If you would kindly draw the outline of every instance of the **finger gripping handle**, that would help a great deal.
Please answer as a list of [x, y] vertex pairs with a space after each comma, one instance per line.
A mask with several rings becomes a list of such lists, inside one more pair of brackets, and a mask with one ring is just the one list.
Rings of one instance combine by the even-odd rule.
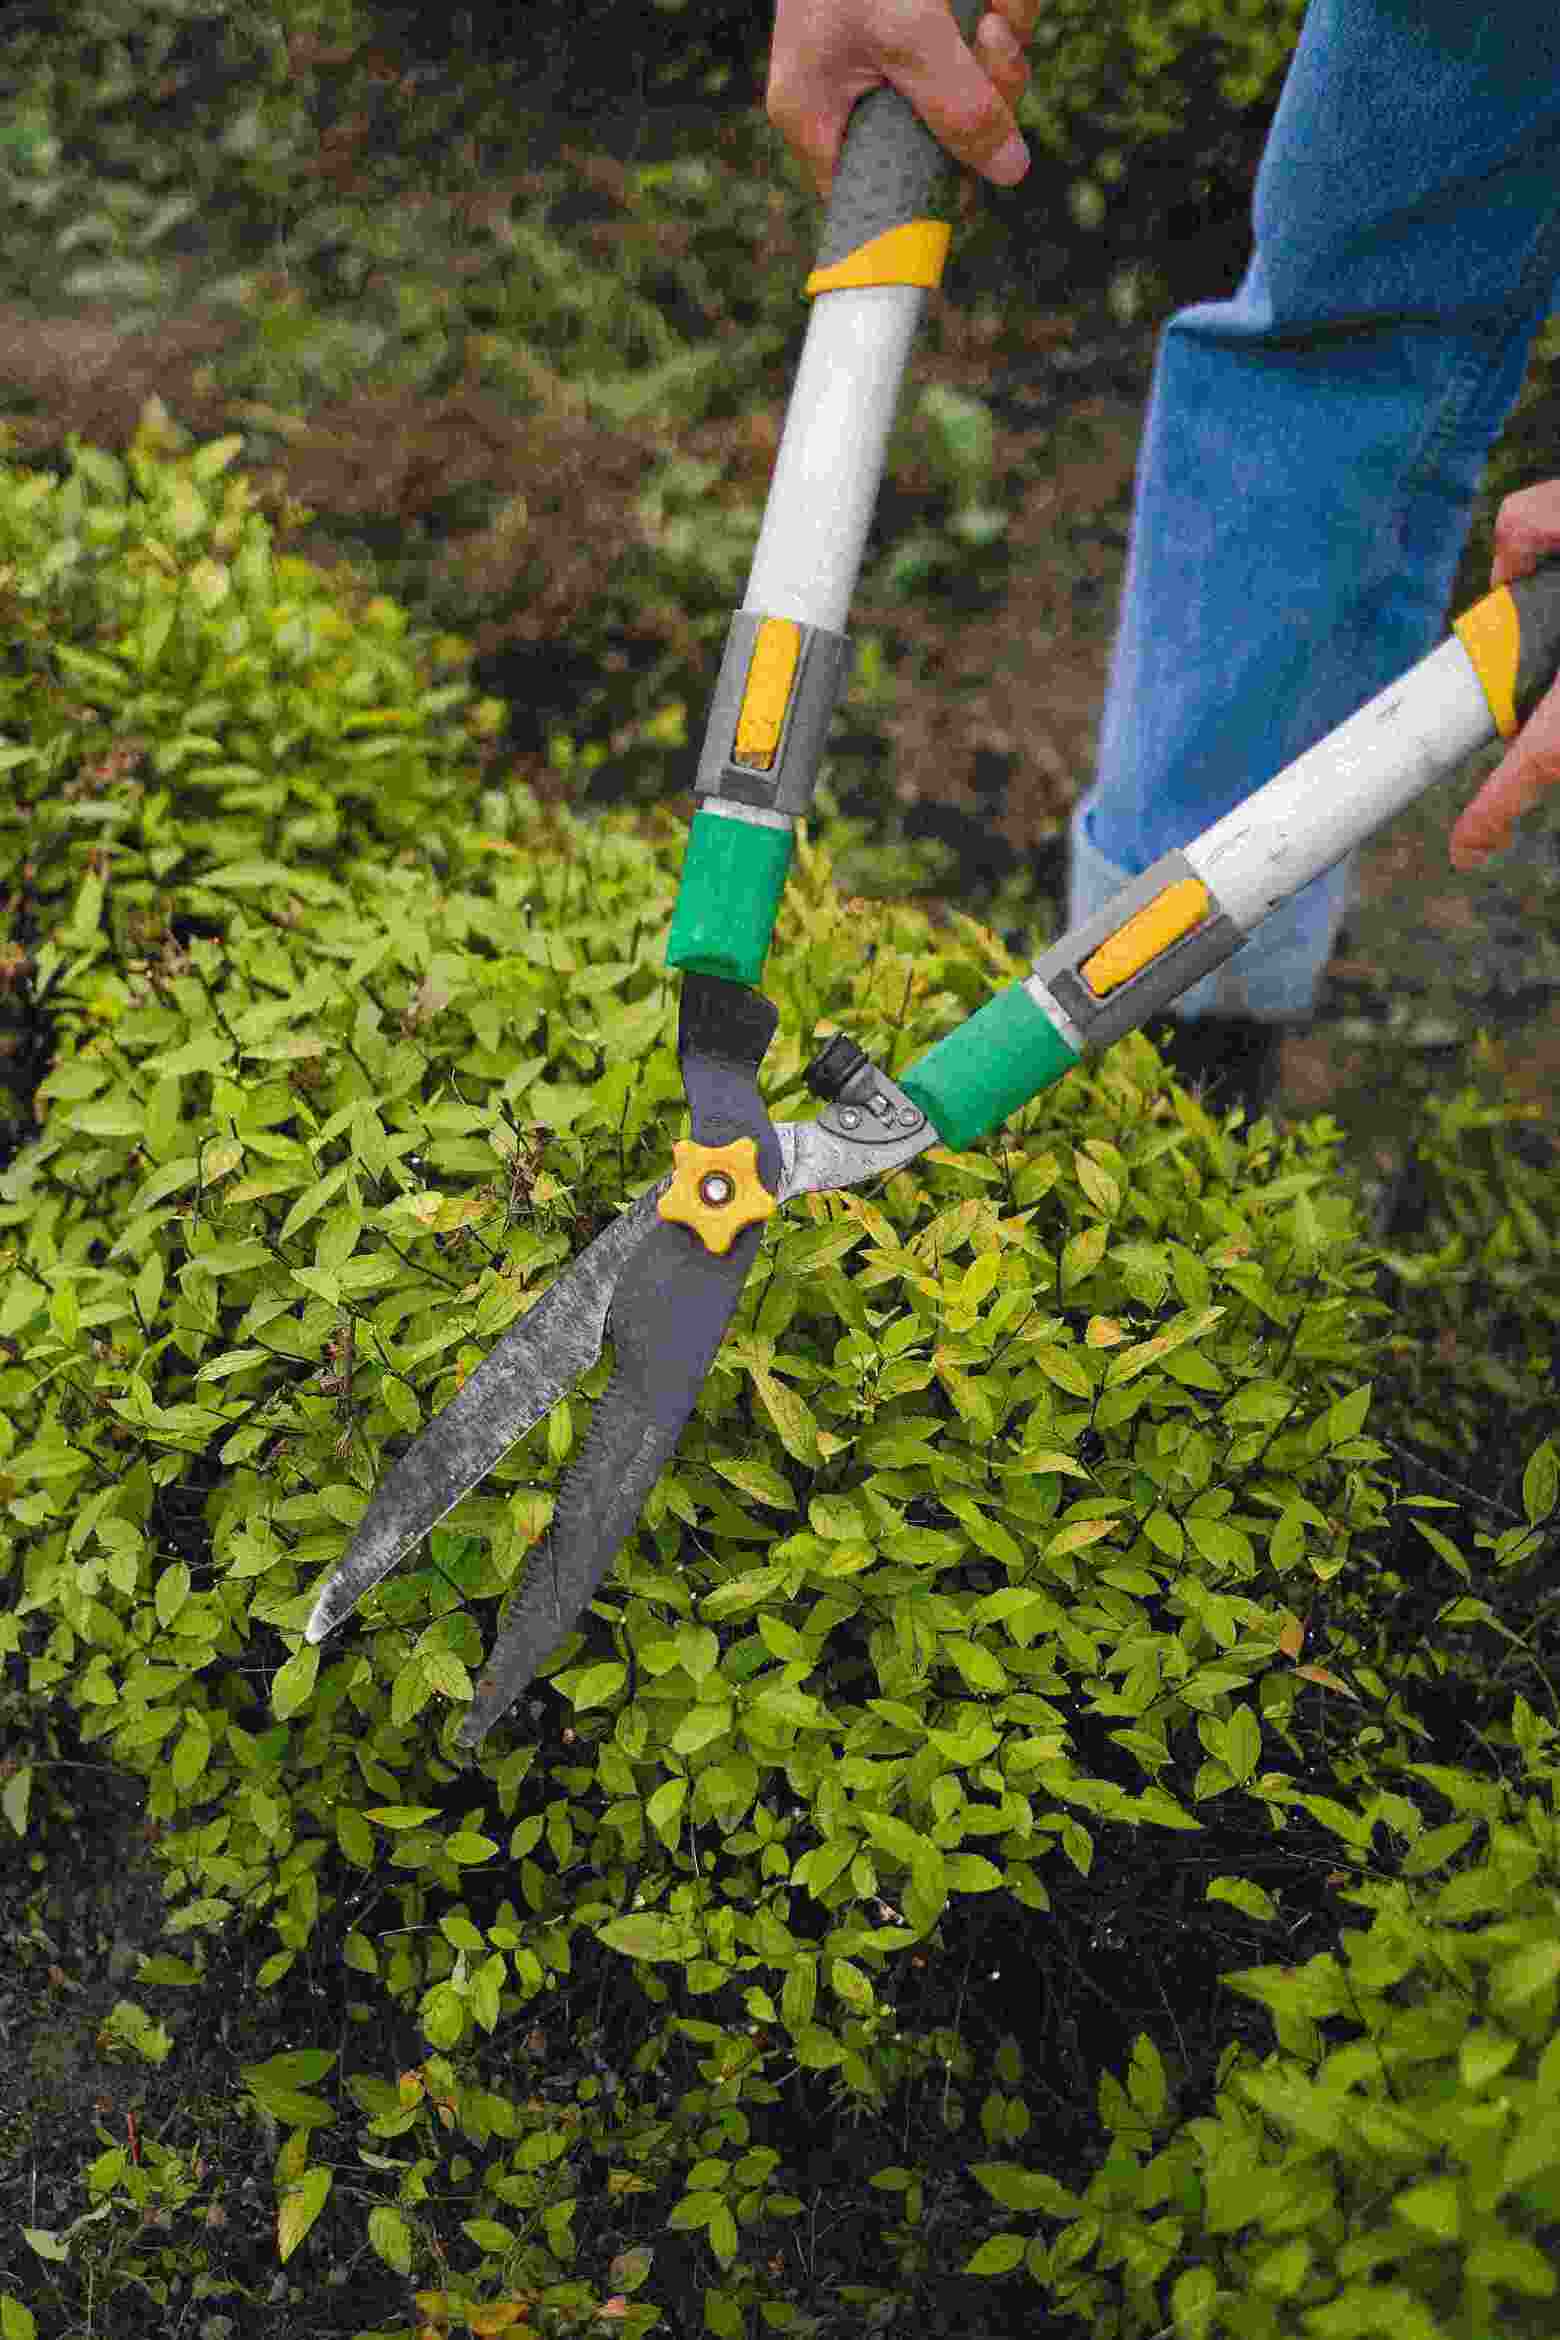
[[[818, 275], [836, 268], [873, 241], [926, 218], [947, 156], [905, 97], [889, 87], [874, 89], [856, 103], [848, 123], [824, 225], [817, 263]], [[950, 0], [961, 35], [968, 41], [983, 12], [987, 0]]]

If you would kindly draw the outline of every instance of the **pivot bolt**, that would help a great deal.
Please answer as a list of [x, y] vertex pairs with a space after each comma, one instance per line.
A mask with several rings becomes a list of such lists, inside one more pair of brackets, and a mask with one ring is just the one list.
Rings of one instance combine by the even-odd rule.
[[675, 1174], [656, 1206], [660, 1219], [687, 1226], [708, 1251], [722, 1256], [745, 1228], [770, 1216], [777, 1207], [777, 1199], [757, 1174], [755, 1139], [745, 1136], [719, 1148], [684, 1139], [674, 1143]]

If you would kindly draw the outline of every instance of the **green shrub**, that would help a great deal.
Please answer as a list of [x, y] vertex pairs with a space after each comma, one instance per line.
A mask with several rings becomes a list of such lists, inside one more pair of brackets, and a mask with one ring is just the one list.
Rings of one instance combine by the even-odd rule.
[[1520, 1502], [1521, 1479], [1529, 1449], [1555, 1424], [1556, 1365], [1560, 1357], [1560, 1269], [1553, 1219], [1554, 1167], [1546, 1141], [1523, 1144], [1525, 1113], [1468, 1090], [1449, 1098], [1427, 1097], [1415, 1145], [1413, 1201], [1420, 1224], [1411, 1240], [1388, 1247], [1385, 1263], [1394, 1324], [1385, 1370], [1393, 1386], [1393, 1416], [1417, 1449], [1457, 1476], [1478, 1478], [1480, 1494], [1508, 1508]]
[[[785, 2069], [831, 2075], [847, 2101], [885, 2102], [906, 2068], [894, 2007], [904, 1958], [968, 1894], [1045, 1912], [1058, 1874], [1087, 1873], [1101, 1826], [1193, 1831], [1226, 1795], [1280, 1816], [1283, 1762], [1309, 1691], [1285, 1652], [1301, 1587], [1333, 1576], [1386, 1507], [1357, 1331], [1368, 1271], [1324, 1132], [1243, 1146], [1177, 1095], [1142, 1040], [1033, 1109], [1002, 1146], [927, 1157], [878, 1194], [814, 1198], [777, 1232], [687, 1436], [606, 1590], [478, 1773], [448, 1752], [493, 1602], [541, 1529], [606, 1367], [526, 1438], [349, 1633], [321, 1652], [300, 1641], [309, 1602], [395, 1442], [411, 1433], [610, 1212], [657, 1174], [682, 1111], [663, 946], [681, 837], [667, 817], [582, 825], [478, 779], [481, 717], [391, 606], [280, 558], [221, 445], [172, 458], [143, 443], [126, 470], [82, 448], [67, 482], [5, 476], [0, 521], [19, 644], [6, 720], [21, 798], [3, 835], [31, 995], [49, 1014], [53, 1059], [0, 1205], [6, 1673], [18, 1691], [68, 1717], [83, 1746], [146, 1780], [179, 1957], [150, 1961], [144, 1987], [188, 1988], [235, 1930], [269, 1929], [260, 1994], [326, 1943], [362, 1981], [355, 2022], [410, 2024], [426, 2060], [411, 2102], [369, 2051], [341, 2102], [278, 2079], [284, 2240], [295, 2248], [330, 2188], [310, 2138], [358, 2108], [367, 2142], [416, 2131], [419, 2159], [351, 2190], [389, 2267], [432, 2247], [440, 2217], [421, 2207], [457, 2111], [474, 2285], [571, 2286], [565, 2132], [509, 2092], [490, 2035], [583, 1959], [621, 1958], [635, 2014], [621, 2095], [588, 2115], [596, 2153], [654, 2167], [662, 2214], [702, 2234], [731, 2299], [758, 2281], [745, 2230], [785, 2212], [765, 2115]], [[841, 921], [824, 845], [803, 851], [771, 971], [785, 1020], [766, 1077], [778, 1111], [798, 1108], [810, 1036], [835, 1021], [899, 1066], [1013, 971], [985, 930], [880, 904]], [[374, 1874], [389, 1894], [383, 1938], [349, 1922], [353, 1882]], [[93, 2164], [104, 2200], [135, 2190], [123, 2159]], [[693, 2044], [701, 2062], [667, 2112], [664, 2075]]]
[[[0, 1657], [11, 1708], [145, 1784], [172, 1946], [144, 1959], [104, 2038], [177, 2085], [179, 1997], [243, 1988], [242, 2086], [208, 2108], [214, 2126], [266, 2145], [281, 2259], [322, 2270], [371, 2247], [387, 2285], [426, 2283], [433, 2324], [526, 2303], [543, 2331], [701, 2314], [717, 2335], [802, 2322], [782, 2268], [803, 2115], [869, 2122], [969, 2059], [955, 2032], [916, 2019], [913, 1977], [975, 1905], [1007, 1909], [1043, 1938], [1106, 1844], [1190, 1840], [1222, 1871], [1236, 1816], [1273, 1837], [1297, 1810], [1330, 1824], [1313, 1784], [1318, 1706], [1349, 1690], [1390, 1769], [1412, 1722], [1362, 1643], [1342, 1679], [1315, 1612], [1359, 1583], [1391, 1514], [1383, 1447], [1364, 1430], [1382, 1312], [1329, 1125], [1236, 1138], [1177, 1090], [1136, 1037], [968, 1155], [938, 1148], [872, 1193], [808, 1198], [774, 1233], [680, 1449], [602, 1593], [475, 1768], [452, 1743], [500, 1596], [539, 1534], [607, 1376], [605, 1358], [322, 1651], [301, 1626], [385, 1462], [613, 1212], [660, 1173], [683, 1112], [664, 947], [682, 835], [665, 813], [578, 821], [497, 782], [455, 641], [424, 638], [393, 604], [284, 556], [224, 443], [182, 454], [147, 431], [126, 467], [79, 447], [66, 481], [0, 472], [0, 561], [14, 643], [0, 735], [17, 792], [0, 836], [15, 977], [46, 1059], [28, 1136], [0, 1187]], [[897, 1070], [1017, 970], [984, 928], [839, 898], [826, 838], [802, 846], [769, 976], [783, 1019], [765, 1080], [776, 1113], [801, 1112], [813, 1036], [836, 1023]], [[33, 2238], [59, 2306], [189, 2279], [214, 2292], [211, 2172], [179, 2142], [141, 2154], [100, 2130], [79, 2219]], [[1139, 2239], [1111, 2081], [1103, 2083], [1099, 2188], [1124, 2187], [1126, 2305], [1084, 2265], [1099, 2239], [1046, 2242], [1042, 2273], [1062, 2308], [1120, 2333], [1180, 2266], [1181, 2228]], [[913, 2291], [929, 2263], [920, 2174], [878, 2172], [880, 2246]], [[997, 2088], [979, 2116], [987, 2152], [1022, 2136], [1021, 2103]], [[325, 1970], [350, 1978], [328, 2046], [303, 1981]], [[27, 1761], [5, 1783], [12, 1832], [41, 1826]], [[1226, 1873], [1224, 1898], [1265, 1923], [1263, 1888]], [[1160, 2149], [1189, 2168], [1196, 2128]]]
[[1508, 1783], [1426, 1763], [1405, 1766], [1401, 1781], [1427, 1786], [1453, 1816], [1431, 1827], [1408, 1795], [1384, 1792], [1365, 1804], [1306, 1798], [1354, 1861], [1381, 1825], [1407, 1843], [1394, 1878], [1359, 1883], [1342, 1896], [1371, 1918], [1301, 1966], [1263, 1966], [1224, 1979], [1270, 2013], [1278, 2048], [1261, 2058], [1235, 2047], [1226, 2056], [1212, 2113], [1178, 2124], [1158, 2048], [1140, 2038], [1125, 2085], [1104, 2074], [1099, 2107], [1112, 2152], [1085, 2190], [1006, 2161], [975, 2171], [998, 2204], [1047, 2219], [1041, 2234], [1005, 2228], [978, 2246], [975, 2268], [999, 2274], [1021, 2264], [1066, 2311], [1106, 2338], [1165, 2330], [1180, 2340], [1347, 2340], [1374, 2334], [1445, 2340], [1552, 2335], [1560, 2227], [1560, 2028], [1556, 2022], [1560, 1966], [1556, 1730], [1519, 1699], [1512, 1718], [1516, 1776]]
[[211, 867], [260, 856], [284, 864], [287, 884], [334, 859], [435, 846], [437, 825], [464, 812], [472, 794], [472, 738], [495, 718], [449, 670], [468, 656], [456, 637], [409, 637], [405, 613], [392, 602], [282, 552], [252, 484], [228, 473], [241, 444], [234, 436], [176, 455], [177, 436], [152, 409], [126, 461], [75, 443], [67, 478], [0, 466], [0, 602], [10, 650], [0, 689], [0, 765], [8, 779], [0, 810], [0, 880], [39, 945], [31, 986], [43, 1000], [102, 910], [118, 947], [127, 954], [162, 931], [174, 893]]

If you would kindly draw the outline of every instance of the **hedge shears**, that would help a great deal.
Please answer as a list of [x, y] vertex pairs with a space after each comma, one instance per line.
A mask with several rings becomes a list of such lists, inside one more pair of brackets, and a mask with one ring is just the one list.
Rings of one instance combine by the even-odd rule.
[[[1191, 844], [1162, 856], [1100, 913], [1069, 932], [896, 1081], [842, 1033], [829, 1040], [805, 1076], [823, 1108], [813, 1121], [772, 1123], [757, 1078], [779, 1014], [758, 988], [800, 818], [808, 808], [852, 649], [845, 630], [907, 359], [926, 296], [939, 282], [951, 231], [935, 195], [944, 158], [905, 100], [884, 88], [860, 100], [850, 119], [808, 293], [813, 302], [744, 602], [730, 623], [698, 767], [696, 802], [665, 958], [681, 979], [678, 1048], [691, 1134], [674, 1145], [674, 1166], [595, 1239], [493, 1349], [379, 1485], [304, 1630], [318, 1644], [613, 1344], [614, 1369], [504, 1616], [456, 1742], [474, 1750], [585, 1611], [678, 1442], [736, 1309], [771, 1215], [798, 1195], [863, 1186], [938, 1145], [963, 1149], [1226, 960], [1273, 910], [1498, 734], [1510, 738], [1551, 681], [1560, 651], [1560, 567], [1491, 593], [1457, 621], [1453, 637]], [[968, 39], [983, 0], [956, 0], [955, 16]]]

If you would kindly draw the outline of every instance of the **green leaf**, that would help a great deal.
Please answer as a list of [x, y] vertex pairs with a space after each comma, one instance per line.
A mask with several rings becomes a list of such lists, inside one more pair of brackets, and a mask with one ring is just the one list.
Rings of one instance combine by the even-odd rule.
[[1151, 1513], [1143, 1523], [1143, 1531], [1147, 1540], [1170, 1559], [1180, 1561], [1184, 1550], [1184, 1533], [1178, 1521], [1161, 1507]]
[[332, 2171], [316, 2165], [306, 2170], [300, 2181], [283, 2195], [278, 2211], [277, 2226], [278, 2258], [285, 2264], [305, 2237], [317, 2219], [331, 2191]]
[[597, 1937], [606, 1947], [620, 1951], [631, 1957], [652, 1961], [681, 1961], [691, 1955], [693, 1946], [690, 1927], [681, 1919], [645, 1912], [632, 1914], [612, 1920], [595, 1929]]
[[686, 1624], [678, 1627], [674, 1638], [678, 1661], [697, 1684], [714, 1672], [719, 1662], [720, 1646], [717, 1635], [707, 1627]]
[[752, 1379], [759, 1398], [785, 1449], [796, 1461], [815, 1467], [820, 1458], [818, 1424], [813, 1413], [796, 1391], [766, 1371], [756, 1367], [752, 1371]]
[[782, 2020], [793, 2035], [799, 2034], [811, 2022], [816, 2004], [817, 1984], [816, 1960], [813, 1956], [804, 1954], [793, 1960], [786, 1973], [781, 2000]]
[[1457, 1547], [1440, 1531], [1424, 1521], [1415, 1519], [1412, 1523], [1416, 1530], [1465, 1583], [1471, 1580], [1469, 1565]]
[[679, 1833], [679, 1818], [687, 1798], [688, 1782], [684, 1777], [674, 1777], [663, 1782], [649, 1797], [645, 1806], [646, 1817], [664, 1843], [672, 1846]]
[[991, 2196], [1004, 2206], [1017, 2211], [1040, 2211], [1052, 2216], [1065, 2216], [1078, 2207], [1078, 2198], [1066, 2190], [1054, 2177], [1011, 2163], [971, 2164], [971, 2173]]
[[6, 1779], [0, 1791], [0, 1810], [18, 1838], [23, 1837], [26, 1832], [32, 1776], [32, 1765], [22, 1765]]
[[489, 2253], [503, 2253], [514, 2247], [515, 2233], [506, 2223], [486, 2218], [475, 2218], [462, 2223], [462, 2230], [480, 2250]]
[[830, 1983], [833, 1990], [854, 2013], [869, 2014], [875, 2003], [871, 1983], [863, 1970], [848, 1959], [834, 1958], [830, 1964]]
[[1140, 2034], [1134, 2042], [1128, 2076], [1128, 2093], [1134, 2107], [1152, 2127], [1162, 2122], [1166, 2111], [1167, 2089], [1163, 2060], [1155, 2043], [1145, 2034]]
[[455, 2046], [463, 2036], [466, 2022], [465, 2009], [460, 1992], [450, 1983], [439, 1983], [424, 1994], [419, 2009], [419, 2021], [424, 2034], [433, 2047], [446, 2050]]
[[607, 1704], [620, 1690], [627, 1678], [627, 1666], [618, 1661], [604, 1661], [584, 1669], [578, 1674], [568, 1678], [566, 1691], [576, 1711]]
[[1393, 2195], [1392, 2208], [1404, 2221], [1442, 2241], [1455, 2241], [1461, 2230], [1460, 2192], [1457, 2181], [1451, 2178], [1438, 2178], [1413, 2185]]
[[1372, 1384], [1366, 1383], [1333, 1403], [1324, 1419], [1323, 1442], [1328, 1448], [1343, 1445], [1360, 1433], [1368, 1414], [1372, 1393]]
[[1185, 1831], [1200, 1830], [1203, 1824], [1189, 1813], [1164, 1790], [1155, 1784], [1142, 1789], [1134, 1801], [1137, 1815], [1156, 1824]]
[[803, 2027], [794, 2037], [794, 2047], [798, 2063], [806, 2069], [825, 2070], [837, 2068], [844, 2060], [847, 2052], [843, 2043], [829, 2030], [815, 2023]]
[[1003, 2275], [1012, 2271], [1023, 2259], [1027, 2246], [1027, 2237], [1017, 2233], [1002, 2233], [988, 2238], [965, 2263], [963, 2273], [975, 2275]]
[[364, 1817], [378, 1825], [393, 1831], [402, 1831], [422, 1827], [428, 1822], [441, 1817], [439, 1808], [397, 1805], [367, 1808]]
[[[1093, 1395], [1093, 1383], [1077, 1351], [1046, 1343], [1036, 1345], [1032, 1353], [1032, 1361], [1052, 1383], [1067, 1394], [1087, 1400]], [[1069, 1468], [1074, 1467], [1071, 1458], [1067, 1458]]]
[[1523, 1500], [1526, 1517], [1530, 1525], [1537, 1525], [1552, 1516], [1560, 1495], [1560, 1465], [1553, 1442], [1546, 1438], [1534, 1451], [1526, 1466], [1523, 1483]]
[[190, 1571], [185, 1563], [178, 1561], [170, 1565], [161, 1572], [155, 1589], [154, 1602], [159, 1623], [166, 1629], [171, 1625], [189, 1596], [191, 1585]]
[[808, 1661], [810, 1657], [807, 1643], [797, 1629], [765, 1610], [756, 1619], [757, 1630], [765, 1647], [771, 1655], [785, 1662]]
[[1122, 1196], [1120, 1185], [1112, 1176], [1089, 1156], [1076, 1149], [1073, 1155], [1073, 1166], [1080, 1185], [1091, 1203], [1107, 1218], [1114, 1218], [1120, 1209]]
[[698, 2188], [686, 2192], [672, 2206], [666, 2221], [669, 2228], [681, 2231], [695, 2231], [707, 2225], [710, 2219], [722, 2204], [722, 2194], [707, 2188]]
[[1104, 1256], [1109, 1234], [1107, 1226], [1098, 1222], [1070, 1238], [1063, 1247], [1060, 1264], [1062, 1289], [1064, 1293], [1070, 1292], [1096, 1270]]
[[674, 1730], [668, 1743], [670, 1752], [679, 1755], [694, 1753], [723, 1735], [731, 1728], [732, 1710], [728, 1704], [694, 1706], [685, 1713]]
[[448, 1857], [459, 1865], [478, 1865], [493, 1859], [501, 1849], [498, 1843], [485, 1835], [472, 1831], [458, 1831], [444, 1840], [444, 1850]]
[[704, 2318], [706, 2327], [716, 2340], [744, 2340], [748, 2329], [746, 2317], [741, 2307], [732, 2295], [712, 2289], [706, 2289], [704, 2297]]
[[1178, 1348], [1165, 1358], [1163, 1369], [1171, 1378], [1194, 1390], [1217, 1392], [1224, 1388], [1224, 1376], [1196, 1347], [1187, 1346]]
[[169, 1772], [174, 1784], [181, 1792], [189, 1789], [205, 1768], [211, 1752], [211, 1735], [205, 1716], [197, 1712], [192, 1714], [169, 1760]]
[[944, 1855], [946, 1881], [949, 1892], [985, 1892], [999, 1890], [1005, 1883], [1005, 1873], [983, 1856], [971, 1853], [951, 1852]]
[[972, 1690], [999, 1694], [1008, 1688], [1008, 1677], [1003, 1665], [992, 1652], [966, 1637], [946, 1634], [942, 1642], [942, 1649], [953, 1661], [960, 1674]]
[[1426, 1832], [1409, 1848], [1400, 1865], [1400, 1874], [1407, 1876], [1425, 1875], [1447, 1863], [1468, 1843], [1479, 1823], [1466, 1818], [1442, 1824]]
[[1253, 1774], [1261, 1755], [1262, 1737], [1260, 1725], [1250, 1707], [1241, 1704], [1234, 1709], [1225, 1732], [1223, 1758], [1237, 1781], [1244, 1781]]
[[192, 1987], [202, 1981], [202, 1970], [192, 1963], [164, 1953], [141, 1957], [136, 1969], [136, 1980], [144, 1985], [156, 1985], [164, 1987]]
[[280, 2089], [309, 2087], [324, 2077], [337, 2062], [337, 2052], [321, 2049], [285, 2050], [260, 2063], [240, 2067], [241, 2078], [252, 2089]]
[[375, 1857], [375, 1840], [372, 1831], [362, 1813], [347, 1805], [341, 1804], [336, 1807], [334, 1818], [338, 1843], [344, 1855], [357, 1867], [365, 1869], [372, 1867]]
[[314, 1690], [320, 1659], [319, 1645], [305, 1643], [279, 1669], [273, 1681], [271, 1703], [273, 1712], [279, 1720], [285, 1720], [305, 1704]]
[[36, 2323], [31, 2311], [11, 2294], [0, 2292], [0, 2340], [36, 2340]]
[[392, 2206], [381, 2204], [370, 2210], [367, 2225], [368, 2236], [372, 2247], [380, 2258], [397, 2273], [404, 2276], [410, 2274], [413, 2252], [413, 2240], [410, 2228], [402, 2213]]
[[977, 1310], [987, 1300], [999, 1281], [1001, 1273], [1001, 1258], [997, 1252], [986, 1252], [977, 1257], [961, 1278], [951, 1297], [951, 1306], [965, 1310]]
[[1481, 2028], [1470, 2032], [1460, 2043], [1458, 2053], [1459, 2075], [1465, 2088], [1476, 2093], [1502, 2072], [1520, 2051], [1520, 2042], [1506, 2034], [1487, 2028]]
[[[796, 1498], [782, 1475], [772, 1466], [752, 1458], [722, 1458], [714, 1460], [713, 1467], [719, 1474], [752, 1498], [773, 1508], [790, 1511], [796, 1508]], [[852, 1229], [851, 1240], [855, 1240], [860, 1231]]]
[[1501, 1964], [1494, 1972], [1491, 1979], [1493, 1991], [1506, 2005], [1515, 2006], [1524, 2004], [1560, 1977], [1560, 1941], [1551, 1939], [1535, 1942]]
[[1269, 1542], [1270, 1555], [1275, 1569], [1283, 1570], [1295, 1565], [1303, 1558], [1305, 1546], [1305, 1511], [1299, 1504], [1289, 1504], [1281, 1513], [1271, 1532]]
[[1552, 2254], [1544, 2252], [1529, 2240], [1508, 2234], [1483, 2242], [1468, 2252], [1464, 2270], [1470, 2281], [1507, 2288], [1531, 2297], [1553, 2297], [1557, 2287], [1557, 2275]]
[[1228, 1903], [1252, 1917], [1265, 1922], [1275, 1920], [1279, 1914], [1278, 1905], [1268, 1893], [1251, 1881], [1229, 1876], [1219, 1876], [1210, 1881], [1205, 1890], [1205, 1900]]
[[1243, 1574], [1250, 1572], [1253, 1560], [1253, 1550], [1249, 1539], [1244, 1532], [1222, 1520], [1199, 1516], [1188, 1517], [1185, 1522], [1186, 1533], [1200, 1554], [1218, 1568], [1235, 1570]]

